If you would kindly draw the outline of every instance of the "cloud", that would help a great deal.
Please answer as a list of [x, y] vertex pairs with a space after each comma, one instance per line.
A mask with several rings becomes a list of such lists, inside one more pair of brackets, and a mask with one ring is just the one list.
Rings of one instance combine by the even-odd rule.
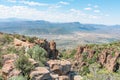
[[38, 20], [37, 16], [39, 16], [43, 14], [43, 12], [39, 11], [38, 10], [29, 8], [25, 6], [14, 6], [10, 7], [8, 6], [0, 5], [0, 15], [3, 15], [1, 16], [0, 17], [1, 18], [7, 18], [14, 17], [21, 18], [32, 19], [36, 19], [37, 18]]
[[52, 9], [54, 9], [52, 10], [57, 9], [63, 7], [60, 5], [54, 4], [56, 5], [51, 5], [47, 8]]
[[96, 5], [95, 4], [94, 8], [98, 8], [100, 6]]
[[52, 10], [57, 9], [63, 7], [63, 5], [70, 5], [68, 4], [70, 3], [61, 1], [59, 2], [58, 3], [49, 5], [48, 9], [49, 8], [50, 9], [54, 9]]
[[95, 13], [99, 13], [101, 11], [99, 10], [94, 10]]
[[9, 2], [16, 3], [16, 0], [6, 0]]
[[88, 7], [86, 8], [83, 9], [85, 10], [92, 10], [92, 8]]
[[58, 3], [65, 5], [69, 5], [69, 3], [67, 2], [61, 1]]
[[76, 9], [73, 8], [67, 11], [61, 12], [60, 13], [58, 9], [54, 10], [53, 9], [43, 10], [42, 11], [37, 9], [25, 6], [10, 6], [0, 5], [0, 16], [1, 14], [0, 18], [20, 18], [34, 20], [45, 20], [53, 22], [73, 22], [78, 21], [84, 23], [96, 23], [97, 20], [99, 23], [99, 18], [101, 21], [101, 16], [90, 14], [92, 15], [88, 14], [87, 14], [80, 10]]
[[45, 3], [41, 3], [32, 1], [21, 1], [19, 2], [30, 6], [47, 6], [49, 5]]

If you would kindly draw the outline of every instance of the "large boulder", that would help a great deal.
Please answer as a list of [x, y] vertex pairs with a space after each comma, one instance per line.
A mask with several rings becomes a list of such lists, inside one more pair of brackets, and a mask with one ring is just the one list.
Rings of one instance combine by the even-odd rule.
[[36, 67], [40, 66], [39, 65], [39, 63], [34, 60], [35, 59], [29, 58], [29, 62]]
[[73, 80], [82, 80], [83, 78], [81, 76], [77, 75], [75, 75]]
[[52, 74], [51, 72], [50, 76], [51, 74], [52, 80], [59, 80], [59, 75], [57, 74]]
[[36, 67], [32, 72], [31, 70], [30, 77], [31, 79], [34, 80], [51, 80], [50, 72], [49, 72], [47, 68], [43, 67]]
[[63, 75], [61, 76], [59, 76], [59, 80], [70, 80], [69, 76]]
[[4, 64], [2, 68], [2, 72], [7, 74], [11, 73], [9, 72], [11, 71], [15, 68], [14, 64], [14, 60], [7, 60]]
[[49, 65], [50, 69], [50, 71], [60, 75], [65, 75], [69, 72], [71, 71], [71, 63], [69, 61], [65, 60], [50, 60], [46, 63]]
[[6, 80], [11, 77], [13, 76], [17, 76], [21, 74], [21, 71], [20, 71], [16, 69], [15, 70], [15, 65], [14, 64], [16, 60], [18, 57], [16, 54], [6, 54], [8, 55], [4, 55], [2, 56], [3, 60], [3, 66], [1, 71], [2, 73], [2, 75], [4, 78]]
[[3, 65], [6, 61], [11, 60], [15, 60], [19, 57], [15, 54], [5, 54], [7, 55], [3, 55], [2, 57]]

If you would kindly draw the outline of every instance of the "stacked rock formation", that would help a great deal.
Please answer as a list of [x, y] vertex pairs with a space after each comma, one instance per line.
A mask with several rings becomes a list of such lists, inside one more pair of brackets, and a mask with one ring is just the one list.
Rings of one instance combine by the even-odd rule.
[[[50, 69], [51, 75], [52, 76], [53, 80], [81, 80], [81, 76], [78, 76], [78, 75], [73, 74], [72, 70], [71, 70], [71, 66], [73, 65], [68, 61], [67, 60], [49, 60], [47, 63]], [[79, 77], [79, 79], [77, 79]], [[78, 76], [78, 77], [77, 76]]]

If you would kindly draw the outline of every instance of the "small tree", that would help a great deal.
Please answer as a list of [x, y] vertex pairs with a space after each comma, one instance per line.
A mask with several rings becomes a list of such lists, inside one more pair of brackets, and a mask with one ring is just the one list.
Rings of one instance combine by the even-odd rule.
[[31, 58], [36, 59], [34, 60], [39, 61], [40, 65], [43, 66], [47, 59], [46, 55], [47, 57], [47, 52], [42, 48], [37, 45], [35, 46], [27, 51], [27, 52]]
[[24, 55], [19, 56], [19, 57], [16, 62], [15, 64], [16, 68], [20, 70], [22, 73], [22, 75], [27, 77], [28, 78], [30, 77], [28, 76], [30, 72], [30, 71], [34, 69], [34, 67], [29, 61], [27, 57], [23, 54]]

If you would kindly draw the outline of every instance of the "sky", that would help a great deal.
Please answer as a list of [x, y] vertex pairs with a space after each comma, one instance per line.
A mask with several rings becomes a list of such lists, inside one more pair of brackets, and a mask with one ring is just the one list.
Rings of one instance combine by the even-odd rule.
[[16, 18], [32, 20], [44, 20], [52, 22], [76, 22], [85, 23], [96, 24], [100, 24], [115, 25], [120, 24], [120, 0], [0, 0], [0, 19], [12, 18]]

